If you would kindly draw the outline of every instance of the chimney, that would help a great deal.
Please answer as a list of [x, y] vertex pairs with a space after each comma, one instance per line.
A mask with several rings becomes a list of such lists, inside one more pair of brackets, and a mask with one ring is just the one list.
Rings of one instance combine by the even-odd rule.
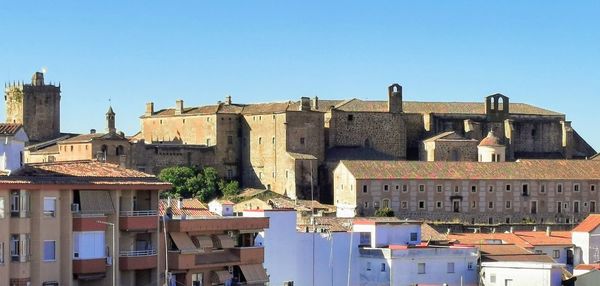
[[95, 134], [96, 133], [96, 129], [90, 129], [90, 134]]
[[153, 102], [149, 102], [147, 103], [146, 104], [146, 108], [145, 115], [148, 116], [152, 116], [154, 112], [154, 104]]
[[399, 84], [395, 83], [388, 87], [388, 112], [391, 113], [402, 113], [403, 109], [402, 88]]
[[227, 97], [226, 95], [225, 104], [226, 105], [231, 105], [232, 103], [232, 98], [229, 94]]
[[182, 114], [183, 112], [183, 100], [176, 100], [175, 114], [178, 115]]
[[546, 228], [546, 234], [549, 238], [550, 237], [552, 233], [551, 232], [551, 228], [552, 227], [548, 226]]
[[316, 95], [314, 98], [312, 98], [311, 106], [313, 110], [318, 110], [319, 106], [319, 99]]
[[300, 111], [309, 111], [311, 107], [310, 100], [310, 98], [308, 97], [301, 97], [301, 100]]

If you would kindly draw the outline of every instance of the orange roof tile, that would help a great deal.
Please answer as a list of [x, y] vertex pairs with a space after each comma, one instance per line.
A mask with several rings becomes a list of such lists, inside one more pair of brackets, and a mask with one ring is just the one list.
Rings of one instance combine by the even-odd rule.
[[363, 160], [356, 161], [344, 160], [340, 162], [351, 172], [355, 179], [448, 179], [463, 180], [467, 178], [474, 180], [494, 180], [498, 179], [509, 180], [555, 180], [559, 179], [572, 180], [581, 180], [600, 179], [600, 160], [521, 160], [514, 162], [501, 162], [489, 163], [461, 161], [457, 162], [396, 161], [390, 160], [385, 161]]
[[525, 248], [529, 248], [533, 246], [523, 239], [522, 239], [514, 233], [464, 233], [456, 234], [452, 233], [447, 235], [448, 239], [452, 241], [457, 241], [462, 244], [483, 245], [498, 245], [497, 241], [500, 240], [504, 244], [511, 244], [519, 246]]
[[550, 236], [547, 235], [545, 231], [518, 231], [514, 233], [521, 239], [525, 241], [529, 244], [533, 246], [554, 245], [572, 245], [571, 236], [571, 231], [552, 231]]
[[[199, 200], [194, 198], [188, 199], [182, 199], [181, 204], [181, 208], [179, 208], [179, 199], [171, 198], [170, 201], [170, 205], [171, 213], [176, 216], [180, 216], [184, 215], [188, 217], [208, 217], [217, 216], [209, 211], [205, 205]], [[169, 199], [161, 199], [159, 203], [159, 213], [161, 216], [166, 214], [166, 211], [169, 207]]]
[[575, 269], [580, 270], [593, 270], [595, 269], [600, 270], [600, 264], [580, 264], [576, 266]]
[[576, 232], [591, 232], [599, 226], [600, 226], [600, 214], [591, 214], [571, 231]]
[[18, 130], [22, 128], [22, 126], [21, 124], [11, 123], [0, 123], [0, 135], [12, 135], [16, 134]]

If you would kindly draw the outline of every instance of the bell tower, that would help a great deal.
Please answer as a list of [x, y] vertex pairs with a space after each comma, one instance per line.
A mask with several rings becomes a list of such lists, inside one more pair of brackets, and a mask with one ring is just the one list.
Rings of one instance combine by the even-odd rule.
[[112, 106], [109, 106], [109, 108], [106, 114], [107, 128], [107, 132], [110, 134], [114, 134], [116, 133], [115, 122], [115, 114], [112, 108]]

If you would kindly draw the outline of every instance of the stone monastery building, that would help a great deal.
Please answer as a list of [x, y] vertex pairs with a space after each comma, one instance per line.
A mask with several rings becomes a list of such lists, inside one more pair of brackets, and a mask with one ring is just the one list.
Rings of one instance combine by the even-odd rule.
[[[303, 97], [298, 101], [242, 104], [234, 102], [230, 96], [212, 105], [187, 107], [182, 100], [177, 100], [174, 108], [157, 109], [152, 102], [147, 103], [145, 112], [141, 116], [141, 132], [128, 138], [115, 130], [112, 107], [107, 115], [107, 132], [78, 135], [59, 133], [60, 86], [44, 84], [43, 73], [35, 73], [31, 84], [13, 83], [5, 88], [8, 121], [22, 124], [33, 142], [26, 151], [25, 162], [80, 159], [84, 156], [94, 158], [99, 156], [141, 171], [157, 173], [163, 168], [175, 165], [214, 166], [223, 177], [240, 180], [244, 187], [266, 188], [293, 198], [310, 198], [312, 192], [324, 202], [333, 202], [332, 171], [341, 160], [412, 160], [435, 161], [478, 161], [478, 151], [482, 151], [491, 160], [507, 160], [544, 158], [565, 159], [582, 159], [596, 154], [595, 150], [574, 130], [564, 114], [521, 103], [510, 103], [507, 96], [496, 94], [485, 97], [482, 102], [416, 102], [403, 100], [402, 86], [395, 84], [389, 86], [386, 101], [367, 101], [358, 99], [332, 100]], [[494, 144], [480, 144], [491, 129], [495, 132]], [[494, 153], [497, 148], [502, 154]]]

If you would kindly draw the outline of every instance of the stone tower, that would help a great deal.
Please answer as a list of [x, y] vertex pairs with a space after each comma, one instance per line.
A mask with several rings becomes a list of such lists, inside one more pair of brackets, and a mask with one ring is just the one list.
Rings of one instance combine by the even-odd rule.
[[388, 112], [393, 113], [402, 113], [403, 109], [402, 92], [402, 88], [399, 84], [395, 83], [388, 87]]
[[55, 138], [60, 135], [60, 87], [52, 84], [45, 84], [44, 79], [44, 74], [40, 72], [33, 73], [31, 84], [17, 83], [10, 83], [5, 86], [6, 122], [11, 123], [18, 123], [22, 124], [29, 138], [30, 142], [39, 142]]
[[116, 133], [115, 122], [115, 114], [112, 108], [112, 106], [109, 106], [109, 108], [106, 114], [107, 128], [107, 132], [110, 134], [114, 134]]

